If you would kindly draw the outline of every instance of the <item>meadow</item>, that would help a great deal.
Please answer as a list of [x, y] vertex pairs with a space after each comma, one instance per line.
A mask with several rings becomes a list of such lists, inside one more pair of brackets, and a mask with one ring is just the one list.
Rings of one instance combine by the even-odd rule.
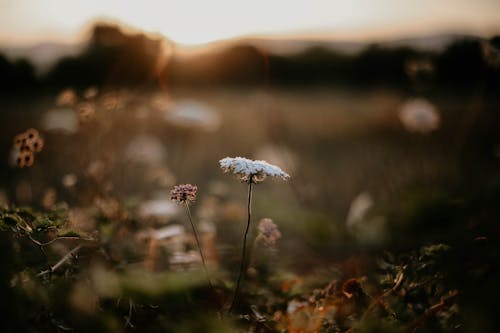
[[[379, 86], [360, 89], [332, 84], [308, 86], [180, 86], [173, 89], [87, 86], [12, 96], [0, 102], [2, 122], [0, 137], [1, 174], [0, 193], [1, 312], [4, 332], [391, 332], [493, 332], [498, 325], [494, 314], [498, 306], [498, 231], [500, 187], [500, 165], [499, 98], [485, 88], [411, 90]], [[291, 176], [280, 179], [261, 171], [246, 176], [220, 165], [221, 158], [238, 156], [269, 162]], [[178, 184], [193, 184], [189, 199], [170, 191]], [[245, 258], [241, 258], [246, 221], [250, 222]], [[234, 293], [240, 276], [240, 291]], [[250, 205], [248, 186], [253, 190]]]
[[3, 332], [494, 332], [498, 327], [498, 233], [500, 186], [499, 75], [497, 39], [456, 42], [440, 53], [372, 46], [356, 55], [343, 55], [319, 48], [288, 56], [265, 54], [258, 47], [238, 46], [195, 58], [164, 57], [163, 42], [139, 34], [127, 36], [115, 27], [97, 26], [87, 47], [79, 56], [63, 58], [45, 76], [37, 77], [28, 62], [0, 61], [3, 78], [1, 82], [0, 181], [0, 289]]

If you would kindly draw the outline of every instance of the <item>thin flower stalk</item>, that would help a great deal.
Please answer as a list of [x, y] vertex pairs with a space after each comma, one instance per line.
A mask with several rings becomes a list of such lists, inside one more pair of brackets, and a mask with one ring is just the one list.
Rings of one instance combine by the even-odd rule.
[[210, 279], [206, 263], [205, 257], [204, 257], [201, 245], [199, 238], [198, 233], [194, 225], [191, 214], [188, 202], [186, 201], [185, 200], [184, 205], [185, 209], [195, 238], [199, 252], [204, 270], [209, 286], [212, 290], [214, 289]]
[[244, 235], [242, 251], [240, 268], [237, 281], [235, 290], [232, 302], [228, 311], [231, 312], [235, 306], [238, 298], [241, 282], [243, 278], [245, 270], [247, 269], [246, 264], [246, 258], [247, 238], [250, 226], [251, 216], [251, 206], [253, 187], [253, 182], [251, 177], [248, 182], [249, 187], [248, 188], [247, 214], [247, 223]]
[[247, 217], [247, 223], [244, 235], [241, 262], [233, 299], [227, 312], [231, 313], [237, 304], [241, 286], [247, 266], [247, 239], [250, 227], [251, 215], [251, 208], [253, 185], [264, 181], [266, 177], [273, 177], [287, 180], [290, 176], [279, 167], [262, 160], [252, 160], [241, 157], [227, 157], [220, 160], [219, 164], [224, 173], [233, 173], [240, 181], [248, 183]]
[[190, 212], [189, 203], [194, 202], [196, 198], [197, 186], [189, 184], [183, 184], [181, 185], [176, 185], [171, 191], [171, 200], [175, 201], [184, 205], [197, 245], [199, 253], [201, 258], [204, 271], [210, 288], [214, 290], [213, 286], [210, 279], [204, 255], [202, 249], [200, 240]]

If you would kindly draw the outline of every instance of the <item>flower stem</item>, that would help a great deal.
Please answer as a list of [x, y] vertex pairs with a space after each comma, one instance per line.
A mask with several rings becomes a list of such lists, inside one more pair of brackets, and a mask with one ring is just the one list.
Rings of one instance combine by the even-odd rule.
[[36, 276], [42, 276], [46, 274], [50, 274], [61, 266], [77, 252], [81, 249], [83, 245], [81, 244], [80, 244], [74, 248], [70, 251], [60, 260], [53, 266], [50, 267], [46, 270], [41, 272]]
[[203, 266], [204, 270], [209, 286], [212, 290], [214, 290], [213, 286], [211, 282], [206, 264], [206, 263], [202, 250], [198, 234], [193, 222], [192, 219], [190, 211], [188, 202], [186, 201], [185, 200], [184, 204], [188, 218], [192, 228], [199, 251]]
[[247, 210], [248, 214], [246, 230], [245, 230], [243, 243], [241, 263], [239, 273], [235, 290], [232, 302], [228, 311], [230, 314], [235, 305], [238, 298], [241, 282], [244, 276], [246, 269], [246, 257], [247, 237], [249, 230], [251, 218], [251, 202], [252, 198], [253, 180], [251, 177], [248, 183], [249, 183], [248, 194]]

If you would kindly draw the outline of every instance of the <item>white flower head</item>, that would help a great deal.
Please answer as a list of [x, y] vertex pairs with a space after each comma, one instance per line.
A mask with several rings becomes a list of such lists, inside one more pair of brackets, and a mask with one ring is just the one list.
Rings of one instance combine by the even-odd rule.
[[286, 181], [290, 176], [279, 167], [262, 160], [252, 160], [241, 157], [227, 157], [220, 160], [219, 163], [224, 172], [230, 172], [238, 176], [242, 181], [255, 183], [262, 182], [267, 176], [274, 177], [279, 177]]
[[368, 213], [375, 203], [372, 196], [369, 192], [365, 191], [356, 196], [351, 203], [346, 222], [347, 227], [351, 229], [357, 225], [362, 224], [363, 220], [367, 217]]
[[438, 129], [440, 125], [440, 116], [436, 107], [428, 101], [420, 98], [410, 99], [402, 105], [399, 115], [400, 120], [408, 131], [421, 133], [423, 134], [427, 134]]

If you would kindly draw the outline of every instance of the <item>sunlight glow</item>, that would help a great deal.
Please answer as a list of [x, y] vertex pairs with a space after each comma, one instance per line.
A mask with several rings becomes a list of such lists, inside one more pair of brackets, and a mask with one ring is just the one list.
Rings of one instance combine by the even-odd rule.
[[180, 43], [187, 44], [197, 44], [244, 35], [258, 35], [290, 33], [330, 35], [334, 37], [362, 38], [374, 35], [382, 37], [387, 33], [417, 33], [432, 29], [451, 30], [461, 29], [465, 32], [488, 34], [500, 31], [500, 2], [492, 0], [442, 0], [438, 1], [358, 0], [348, 2], [336, 0], [278, 1], [255, 0], [251, 1], [223, 0], [200, 1], [190, 0], [149, 0], [135, 1], [109, 0], [64, 1], [52, 0], [0, 0], [0, 41], [36, 40], [45, 37], [69, 38], [78, 34], [82, 28], [97, 19], [108, 19], [125, 23], [147, 31], [160, 33]]

